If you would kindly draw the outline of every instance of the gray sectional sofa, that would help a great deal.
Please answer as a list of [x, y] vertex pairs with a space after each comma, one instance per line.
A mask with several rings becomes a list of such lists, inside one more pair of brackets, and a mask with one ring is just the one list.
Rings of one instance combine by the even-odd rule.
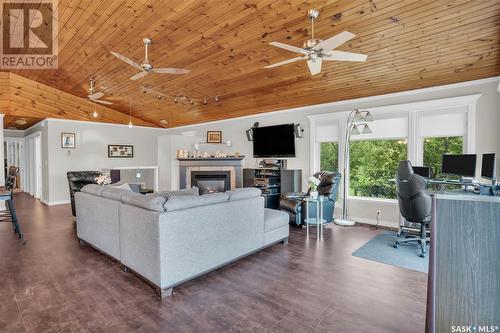
[[170, 192], [162, 192], [151, 195], [144, 195], [110, 186], [100, 186], [91, 184], [84, 187], [75, 196], [77, 219], [77, 232], [78, 238], [121, 262], [125, 268], [132, 270], [154, 285], [161, 296], [168, 296], [176, 285], [222, 266], [278, 242], [287, 243], [289, 234], [287, 214], [280, 211], [265, 209], [260, 190], [253, 188], [246, 188], [214, 194], [198, 195], [197, 188]]

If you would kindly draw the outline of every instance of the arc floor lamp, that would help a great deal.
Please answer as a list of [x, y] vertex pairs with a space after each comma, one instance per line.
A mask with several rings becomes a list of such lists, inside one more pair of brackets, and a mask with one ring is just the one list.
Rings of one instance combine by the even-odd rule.
[[335, 224], [343, 226], [351, 226], [355, 224], [355, 222], [349, 219], [347, 208], [347, 182], [346, 171], [348, 167], [351, 135], [368, 134], [373, 132], [368, 125], [368, 122], [374, 121], [370, 112], [366, 110], [364, 111], [354, 109], [349, 115], [346, 121], [345, 134], [343, 160], [343, 186], [342, 193], [343, 191], [342, 202], [342, 218], [333, 220]]

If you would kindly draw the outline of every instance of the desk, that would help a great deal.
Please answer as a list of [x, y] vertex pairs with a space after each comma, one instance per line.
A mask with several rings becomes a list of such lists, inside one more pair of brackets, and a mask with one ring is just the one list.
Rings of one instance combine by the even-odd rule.
[[431, 242], [428, 283], [426, 333], [441, 332], [451, 332], [451, 325], [478, 326], [500, 326], [500, 303], [497, 298], [500, 293], [500, 197], [477, 195], [468, 192], [461, 191], [447, 194], [433, 194], [432, 203]]

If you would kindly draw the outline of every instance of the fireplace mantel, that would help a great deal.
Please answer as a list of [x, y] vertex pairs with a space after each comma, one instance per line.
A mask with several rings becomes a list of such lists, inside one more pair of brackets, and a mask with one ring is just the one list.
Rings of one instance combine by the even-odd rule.
[[231, 174], [231, 189], [242, 187], [242, 167], [244, 156], [237, 157], [231, 157], [217, 158], [213, 157], [205, 158], [176, 158], [179, 162], [180, 178], [180, 189], [191, 187], [191, 171], [229, 171]]

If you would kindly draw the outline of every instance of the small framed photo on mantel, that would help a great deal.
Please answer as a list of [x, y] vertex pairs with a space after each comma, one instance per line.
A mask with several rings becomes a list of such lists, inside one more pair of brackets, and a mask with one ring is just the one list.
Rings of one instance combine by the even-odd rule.
[[222, 143], [222, 131], [207, 131], [207, 143]]
[[75, 133], [61, 133], [61, 148], [70, 149], [75, 149], [76, 147], [76, 142]]
[[111, 158], [133, 158], [134, 156], [134, 150], [132, 145], [108, 145], [108, 157]]

